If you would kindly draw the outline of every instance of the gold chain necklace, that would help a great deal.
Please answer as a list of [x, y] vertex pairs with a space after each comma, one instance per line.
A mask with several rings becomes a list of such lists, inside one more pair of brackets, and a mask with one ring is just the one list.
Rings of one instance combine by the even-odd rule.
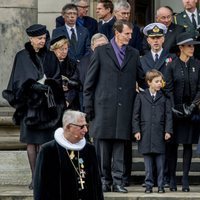
[[74, 152], [73, 150], [71, 154], [70, 155], [67, 149], [67, 153], [71, 162], [73, 167], [77, 174], [80, 180], [77, 182], [81, 185], [81, 189], [84, 189], [84, 186], [85, 182], [82, 178], [80, 170], [79, 155], [79, 150], [78, 153], [78, 171], [73, 161], [72, 160], [75, 156]]

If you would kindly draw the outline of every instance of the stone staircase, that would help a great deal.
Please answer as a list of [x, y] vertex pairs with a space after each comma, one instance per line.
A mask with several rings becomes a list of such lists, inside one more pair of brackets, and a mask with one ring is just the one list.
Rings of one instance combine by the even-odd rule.
[[[32, 191], [28, 190], [28, 185], [31, 179], [31, 175], [28, 162], [25, 146], [24, 144], [19, 143], [19, 128], [12, 124], [12, 116], [13, 110], [10, 108], [0, 107], [0, 200], [29, 200], [33, 199]], [[190, 182], [192, 183], [191, 192], [186, 194], [181, 192], [180, 185], [178, 188], [178, 192], [174, 193], [171, 192], [167, 189], [165, 194], [157, 194], [157, 188], [153, 189], [156, 191], [152, 194], [144, 194], [144, 188], [141, 187], [141, 183], [143, 183], [144, 177], [144, 168], [143, 157], [138, 154], [136, 144], [133, 144], [132, 153], [133, 151], [133, 155], [132, 162], [133, 160], [132, 168], [131, 185], [132, 186], [128, 187], [129, 193], [127, 194], [112, 193], [105, 193], [105, 200], [145, 200], [152, 200], [161, 199], [165, 200], [170, 199], [183, 199], [187, 200], [191, 199], [200, 200], [200, 157], [195, 153], [196, 145], [193, 146], [194, 150], [194, 154], [191, 167]], [[178, 182], [180, 184], [182, 159], [180, 157], [178, 160]], [[179, 157], [182, 152], [182, 148], [180, 145], [179, 150]]]

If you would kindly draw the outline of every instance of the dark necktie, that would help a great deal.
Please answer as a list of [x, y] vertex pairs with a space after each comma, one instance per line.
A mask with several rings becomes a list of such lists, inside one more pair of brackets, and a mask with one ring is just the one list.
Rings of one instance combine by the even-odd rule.
[[155, 54], [155, 63], [157, 63], [159, 58], [158, 59], [158, 54]]
[[71, 33], [72, 31], [70, 43], [73, 47], [75, 50], [76, 44], [77, 40], [76, 42], [76, 36], [73, 28], [71, 28]]
[[192, 23], [195, 29], [197, 28], [197, 24], [195, 19], [195, 15], [196, 14], [192, 13]]
[[152, 100], [154, 103], [155, 99], [155, 95], [152, 95]]

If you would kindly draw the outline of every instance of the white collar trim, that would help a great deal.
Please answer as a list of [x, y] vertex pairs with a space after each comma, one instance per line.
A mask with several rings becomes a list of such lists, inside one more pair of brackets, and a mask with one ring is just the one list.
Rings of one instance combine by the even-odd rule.
[[63, 147], [67, 150], [73, 150], [78, 151], [82, 149], [83, 149], [86, 144], [86, 142], [85, 138], [81, 139], [79, 142], [74, 144], [69, 141], [65, 138], [63, 132], [64, 134], [64, 132], [63, 128], [58, 128], [55, 132], [54, 137], [57, 143]]

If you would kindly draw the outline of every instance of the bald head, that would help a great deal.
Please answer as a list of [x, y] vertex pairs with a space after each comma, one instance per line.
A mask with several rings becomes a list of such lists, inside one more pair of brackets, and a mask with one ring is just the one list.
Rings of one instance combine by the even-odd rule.
[[157, 22], [161, 23], [168, 27], [171, 25], [172, 21], [172, 16], [173, 14], [171, 9], [167, 7], [161, 7], [157, 10], [156, 15], [156, 22]]

